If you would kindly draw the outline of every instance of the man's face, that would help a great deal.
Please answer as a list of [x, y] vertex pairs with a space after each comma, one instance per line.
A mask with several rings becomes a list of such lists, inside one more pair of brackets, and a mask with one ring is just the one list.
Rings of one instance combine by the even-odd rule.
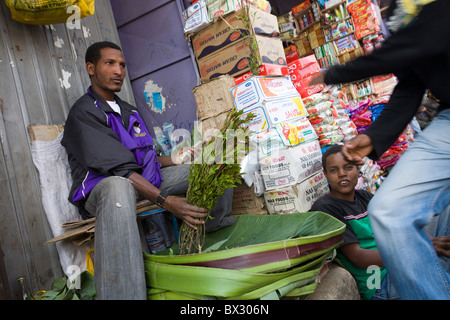
[[326, 159], [326, 167], [324, 173], [330, 185], [331, 189], [331, 194], [337, 198], [345, 198], [349, 196], [353, 196], [355, 186], [356, 186], [358, 179], [359, 168], [355, 165], [351, 164], [345, 160], [343, 154], [339, 152], [331, 155]]
[[124, 57], [122, 51], [111, 48], [103, 48], [101, 51], [101, 57], [97, 64], [87, 63], [87, 70], [91, 77], [91, 80], [94, 90], [107, 100], [113, 99], [114, 93], [120, 91], [126, 74], [125, 63]]

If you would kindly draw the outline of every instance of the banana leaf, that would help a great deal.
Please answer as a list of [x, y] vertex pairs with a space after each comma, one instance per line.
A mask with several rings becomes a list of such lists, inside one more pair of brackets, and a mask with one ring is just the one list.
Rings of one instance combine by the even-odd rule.
[[284, 215], [238, 215], [236, 224], [206, 235], [203, 253], [184, 255], [177, 254], [177, 247], [152, 255], [144, 253], [144, 261], [150, 261], [164, 264], [206, 267], [265, 273], [272, 272], [278, 272], [295, 266], [322, 255], [336, 248], [342, 241], [345, 225], [333, 217], [322, 212], [307, 212]]
[[161, 264], [146, 260], [146, 272], [147, 286], [152, 288], [148, 295], [150, 299], [201, 299], [207, 297], [215, 297], [219, 299], [242, 300], [252, 300], [266, 297], [269, 300], [275, 293], [278, 298], [297, 287], [313, 284], [322, 267], [328, 253], [303, 265], [284, 272], [268, 273], [256, 273], [224, 269]]

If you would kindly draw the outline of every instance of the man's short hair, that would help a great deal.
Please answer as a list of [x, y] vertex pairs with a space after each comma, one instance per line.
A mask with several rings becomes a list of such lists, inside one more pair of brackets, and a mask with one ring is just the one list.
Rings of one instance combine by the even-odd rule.
[[342, 144], [338, 144], [330, 147], [323, 153], [322, 158], [322, 163], [323, 169], [326, 173], [326, 162], [328, 157], [333, 154], [342, 153], [343, 146]]
[[117, 44], [107, 41], [103, 41], [101, 42], [97, 42], [93, 44], [87, 49], [85, 59], [86, 63], [91, 63], [95, 65], [97, 64], [101, 57], [101, 50], [104, 48], [111, 48], [116, 49], [122, 51], [122, 50]]

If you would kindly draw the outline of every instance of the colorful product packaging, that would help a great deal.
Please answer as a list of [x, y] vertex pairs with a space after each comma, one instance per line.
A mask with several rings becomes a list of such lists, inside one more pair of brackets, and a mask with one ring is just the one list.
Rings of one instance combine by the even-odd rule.
[[242, 110], [251, 106], [273, 99], [278, 99], [291, 96], [297, 96], [298, 94], [289, 78], [290, 77], [258, 76], [254, 76], [231, 89], [232, 98], [237, 109]]
[[325, 86], [321, 84], [310, 86], [309, 85], [311, 78], [320, 72], [320, 67], [314, 55], [313, 54], [299, 59], [292, 59], [288, 65], [288, 70], [293, 84], [296, 89], [303, 99], [307, 97], [317, 93], [323, 90]]
[[[288, 74], [288, 70], [287, 66], [272, 65], [266, 64], [262, 64], [264, 65], [259, 66], [257, 73], [258, 76], [287, 76]], [[248, 72], [240, 76], [236, 77], [235, 78], [235, 85], [238, 85], [247, 80], [253, 76], [252, 72]]]
[[255, 117], [248, 126], [249, 130], [254, 133], [259, 133], [269, 129], [280, 123], [308, 116], [303, 104], [302, 98], [298, 95], [263, 101], [250, 107], [245, 109], [244, 116], [248, 113], [253, 113]]

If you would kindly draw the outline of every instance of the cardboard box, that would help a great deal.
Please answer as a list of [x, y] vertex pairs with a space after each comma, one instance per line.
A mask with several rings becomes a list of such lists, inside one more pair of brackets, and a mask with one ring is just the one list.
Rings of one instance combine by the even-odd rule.
[[219, 131], [216, 131], [221, 129], [227, 116], [228, 112], [224, 112], [209, 118], [204, 119], [199, 122], [199, 129], [202, 135], [203, 142], [204, 141], [209, 141], [211, 138], [216, 136], [218, 132]]
[[196, 59], [201, 59], [229, 45], [242, 39], [249, 34], [255, 34], [268, 37], [279, 37], [279, 31], [277, 17], [269, 13], [251, 8], [249, 8], [250, 29], [248, 29], [241, 17], [245, 9], [242, 9], [224, 16], [220, 19], [211, 23], [207, 27], [193, 35], [192, 40], [192, 46]]
[[339, 62], [343, 64], [356, 58], [360, 56], [362, 56], [362, 51], [359, 47], [349, 52], [347, 52], [339, 56], [338, 55]]
[[314, 49], [321, 46], [321, 45], [325, 44], [325, 39], [320, 23], [316, 23], [306, 32], [308, 33], [308, 37], [311, 48]]
[[191, 5], [183, 12], [184, 24], [184, 33], [187, 35], [197, 32], [207, 26], [209, 22], [208, 14], [206, 5], [205, 0], [201, 0], [196, 3]]
[[318, 140], [313, 140], [313, 141], [302, 143], [292, 148], [291, 156], [293, 163], [297, 164], [297, 173], [296, 177], [298, 183], [308, 178], [314, 174], [322, 170], [322, 154]]
[[297, 81], [304, 80], [302, 79], [308, 78], [320, 72], [320, 67], [316, 60], [316, 63], [308, 66], [302, 69], [293, 69], [290, 73], [290, 77], [293, 83]]
[[259, 76], [254, 76], [231, 89], [232, 98], [236, 108], [240, 110], [259, 104], [269, 100], [298, 95], [289, 77]]
[[269, 13], [270, 7], [267, 6], [261, 7], [265, 4], [255, 0], [206, 0], [208, 12], [208, 16], [211, 22], [212, 21], [221, 15], [225, 15], [234, 11], [241, 9], [241, 3]]
[[286, 148], [286, 146], [279, 132], [274, 128], [266, 130], [253, 135], [250, 138], [251, 142], [257, 150], [259, 159], [269, 155], [274, 152], [278, 151], [278, 150]]
[[[243, 39], [197, 61], [200, 75], [200, 79], [203, 83], [221, 75], [228, 74], [235, 77], [250, 71], [250, 59], [252, 52], [250, 48], [252, 42], [248, 39]], [[283, 45], [281, 40], [277, 38], [271, 38], [259, 36], [255, 36], [256, 42], [256, 47], [254, 50], [255, 61], [257, 65], [267, 64], [281, 66], [287, 66], [285, 58]]]
[[310, 142], [300, 144], [294, 147], [291, 147], [278, 150], [265, 157], [260, 159], [259, 162], [261, 169], [261, 173], [266, 190], [273, 190], [279, 188], [297, 184], [308, 178], [323, 169], [321, 161], [322, 154], [318, 140], [314, 140]]
[[305, 212], [309, 211], [316, 200], [322, 196], [326, 195], [329, 191], [328, 183], [322, 171], [296, 185], [270, 191], [266, 191], [264, 194], [265, 203], [269, 214], [286, 214], [298, 212]]
[[298, 95], [273, 100], [269, 100], [264, 102], [264, 106], [268, 113], [271, 125], [273, 126], [277, 124], [282, 122], [286, 122], [307, 116], [308, 114], [303, 104], [302, 96]]
[[307, 32], [301, 32], [298, 37], [293, 41], [296, 48], [300, 56], [303, 56], [307, 54], [313, 50], [309, 41], [308, 34]]
[[264, 197], [260, 197], [256, 196], [253, 186], [249, 187], [247, 185], [244, 181], [243, 183], [237, 186], [234, 190], [232, 204], [232, 210], [231, 215], [251, 214], [256, 215], [264, 215], [268, 213], [265, 203]]
[[260, 164], [261, 171], [261, 175], [263, 179], [265, 190], [272, 190], [288, 186], [297, 184], [296, 175], [296, 164], [292, 161], [291, 152], [291, 148], [284, 148], [273, 152], [259, 160]]
[[255, 116], [250, 122], [247, 126], [248, 127], [250, 132], [254, 134], [257, 134], [270, 129], [270, 122], [266, 111], [262, 106], [258, 106], [256, 107], [252, 107], [248, 109], [244, 112], [243, 116], [245, 116], [249, 113], [253, 113]]
[[193, 92], [197, 105], [197, 114], [200, 121], [231, 110], [234, 108], [234, 103], [230, 91], [234, 86], [234, 78], [228, 75], [223, 75], [207, 83], [194, 87]]

